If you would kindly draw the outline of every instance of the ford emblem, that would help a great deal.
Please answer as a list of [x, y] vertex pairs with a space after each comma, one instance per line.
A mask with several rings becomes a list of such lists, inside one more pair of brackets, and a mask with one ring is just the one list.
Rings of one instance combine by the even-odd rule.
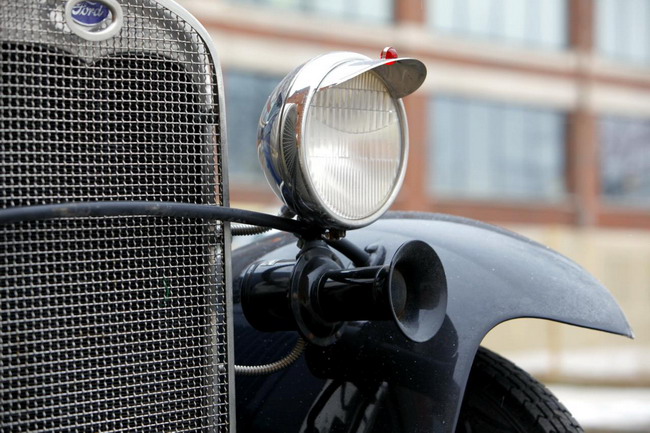
[[89, 26], [95, 26], [101, 23], [108, 18], [110, 12], [108, 7], [98, 1], [82, 1], [73, 6], [71, 15], [73, 20], [80, 25]]

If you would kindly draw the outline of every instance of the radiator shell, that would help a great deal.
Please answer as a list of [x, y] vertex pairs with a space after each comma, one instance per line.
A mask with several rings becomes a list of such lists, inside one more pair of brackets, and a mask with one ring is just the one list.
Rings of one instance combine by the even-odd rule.
[[[0, 226], [0, 424], [4, 431], [163, 431], [223, 432], [232, 430], [231, 346], [229, 262], [229, 231], [226, 223], [187, 219], [129, 216], [26, 222]], [[146, 0], [119, 1], [125, 17], [119, 33], [103, 41], [88, 41], [69, 30], [64, 13], [65, 2], [54, 0], [0, 0], [0, 208], [96, 200], [145, 200], [228, 205], [221, 76], [215, 50], [198, 22], [173, 2]]]

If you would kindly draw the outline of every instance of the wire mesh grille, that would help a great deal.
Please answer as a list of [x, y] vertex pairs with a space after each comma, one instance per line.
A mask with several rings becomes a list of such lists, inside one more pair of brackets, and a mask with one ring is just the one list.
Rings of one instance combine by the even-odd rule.
[[[223, 241], [222, 224], [182, 219], [142, 217], [107, 217], [19, 223], [0, 227], [0, 423], [3, 431], [227, 431], [229, 421]], [[70, 32], [63, 17], [64, 2], [56, 0], [0, 0], [0, 207], [94, 200], [157, 200], [223, 205], [216, 84], [210, 53], [189, 24], [154, 1], [121, 1], [125, 19], [119, 35], [102, 42], [89, 42]]]

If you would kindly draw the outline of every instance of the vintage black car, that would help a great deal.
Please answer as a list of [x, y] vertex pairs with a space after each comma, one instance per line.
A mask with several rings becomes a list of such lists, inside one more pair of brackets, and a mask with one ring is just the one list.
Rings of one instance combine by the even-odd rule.
[[[229, 207], [223, 85], [216, 48], [199, 22], [170, 0], [0, 0], [0, 426], [5, 432], [204, 432], [574, 432], [582, 430], [559, 402], [539, 383], [504, 359], [478, 346], [496, 324], [518, 317], [538, 317], [629, 336], [632, 330], [607, 289], [570, 260], [525, 238], [493, 226], [453, 216], [404, 212], [386, 213], [397, 194], [406, 169], [408, 131], [402, 98], [418, 88], [427, 74], [423, 64], [386, 49], [379, 60], [347, 52], [324, 54], [296, 68], [271, 94], [260, 119], [258, 153], [269, 184], [286, 205], [278, 217]], [[259, 233], [277, 229], [232, 252], [230, 236]]]

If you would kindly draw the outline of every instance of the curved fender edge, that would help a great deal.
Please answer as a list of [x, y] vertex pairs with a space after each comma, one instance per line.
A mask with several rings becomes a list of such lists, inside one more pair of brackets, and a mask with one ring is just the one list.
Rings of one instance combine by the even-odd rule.
[[[549, 248], [511, 231], [474, 220], [448, 215], [411, 212], [393, 212], [367, 230], [379, 232], [375, 235], [380, 239], [395, 238], [394, 242], [399, 243], [399, 238], [408, 239], [417, 238], [430, 244], [438, 254], [444, 265], [450, 297], [447, 315], [455, 322], [462, 320], [463, 328], [477, 332], [488, 331], [501, 322], [522, 317], [541, 318], [626, 336], [633, 338], [633, 332], [623, 312], [609, 291], [595, 278], [575, 262]], [[351, 241], [355, 234], [351, 233]]]
[[[438, 359], [437, 363], [455, 360], [452, 373], [456, 391], [436, 389], [437, 393], [449, 391], [449, 396], [455, 396], [456, 402], [448, 401], [436, 424], [442, 421], [454, 431], [464, 391], [475, 354], [481, 342], [490, 330], [500, 323], [517, 318], [540, 318], [625, 336], [633, 338], [633, 332], [624, 314], [612, 295], [601, 283], [575, 262], [549, 248], [508, 230], [470, 219], [447, 215], [410, 212], [396, 212], [388, 214], [380, 221], [362, 231], [348, 233], [351, 240], [362, 245], [370, 239], [378, 240], [389, 249], [388, 258], [396, 246], [410, 239], [419, 239], [430, 244], [439, 256], [444, 266], [448, 287], [447, 327], [442, 329], [448, 335], [437, 335], [432, 339], [447, 342], [457, 340], [457, 348], [454, 354], [448, 354], [448, 359]], [[445, 353], [438, 348], [438, 353]]]
[[[501, 228], [469, 219], [447, 215], [410, 212], [392, 212], [372, 225], [362, 229], [348, 232], [348, 239], [362, 248], [377, 243], [387, 248], [387, 262], [402, 243], [415, 239], [424, 241], [433, 247], [443, 264], [447, 280], [448, 302], [445, 324], [429, 342], [417, 344], [400, 337], [395, 325], [378, 322], [351, 324], [341, 341], [328, 348], [314, 348], [307, 352], [307, 362], [315, 376], [340, 380], [378, 380], [395, 385], [396, 393], [416, 393], [429, 409], [425, 412], [411, 413], [404, 407], [401, 419], [412, 419], [410, 427], [402, 430], [453, 432], [474, 357], [484, 336], [499, 323], [516, 318], [541, 318], [631, 337], [633, 332], [621, 309], [607, 289], [584, 269], [559, 253], [519, 235]], [[295, 237], [280, 234], [270, 236], [233, 253], [233, 275], [237, 276], [251, 261], [259, 259], [270, 260], [296, 257]]]

